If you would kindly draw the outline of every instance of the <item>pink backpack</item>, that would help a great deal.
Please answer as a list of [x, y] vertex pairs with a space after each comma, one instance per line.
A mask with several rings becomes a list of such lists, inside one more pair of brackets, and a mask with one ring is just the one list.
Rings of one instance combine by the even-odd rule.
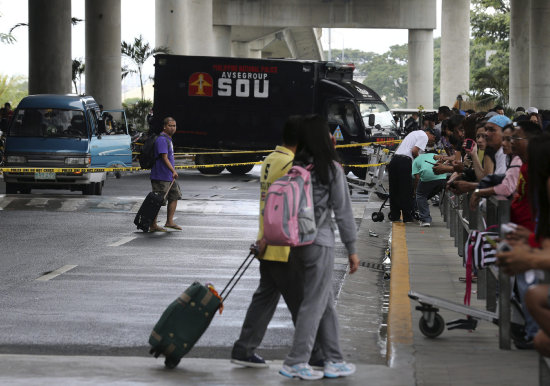
[[[272, 183], [267, 192], [263, 214], [264, 239], [268, 245], [297, 247], [312, 244], [317, 234], [313, 201], [313, 194], [310, 171], [314, 166], [310, 164], [306, 168], [299, 166], [293, 166], [286, 175]], [[325, 210], [318, 223], [322, 224], [329, 210]]]

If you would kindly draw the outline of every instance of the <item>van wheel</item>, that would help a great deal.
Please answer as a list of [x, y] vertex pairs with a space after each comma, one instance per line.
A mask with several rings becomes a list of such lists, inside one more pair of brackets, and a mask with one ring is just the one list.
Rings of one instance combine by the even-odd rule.
[[[219, 164], [223, 163], [222, 157], [218, 155], [207, 154], [203, 155], [199, 154], [195, 156], [195, 165], [200, 165]], [[226, 168], [222, 167], [210, 167], [206, 168], [198, 168], [199, 172], [203, 174], [210, 175], [219, 174]]]
[[102, 194], [103, 183], [101, 182], [96, 182], [92, 184], [93, 186], [93, 194], [99, 196], [103, 195]]
[[237, 175], [244, 175], [249, 172], [253, 169], [254, 165], [243, 165], [239, 166], [229, 166], [225, 168], [232, 174]]

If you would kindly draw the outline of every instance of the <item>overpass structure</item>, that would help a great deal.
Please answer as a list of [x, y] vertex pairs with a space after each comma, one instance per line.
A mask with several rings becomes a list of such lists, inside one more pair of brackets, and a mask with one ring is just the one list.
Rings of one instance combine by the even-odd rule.
[[[321, 28], [383, 28], [408, 30], [408, 107], [433, 107], [433, 31], [436, 27], [436, 0], [155, 0], [155, 16], [145, 15], [134, 23], [155, 23], [156, 46], [166, 46], [175, 54], [247, 57], [278, 57], [319, 60], [324, 58], [320, 42]], [[512, 10], [510, 77], [510, 100], [512, 104], [550, 106], [550, 81], [545, 81], [543, 75], [550, 72], [550, 62], [536, 52], [544, 53], [550, 44], [550, 25], [544, 22], [550, 14], [550, 4], [544, 0], [511, 0]], [[29, 93], [71, 93], [71, 0], [29, 0]], [[121, 106], [121, 84], [121, 0], [85, 0], [85, 40], [86, 90], [105, 106]], [[442, 0], [441, 85], [441, 104], [451, 105], [458, 95], [469, 89], [469, 18], [470, 0]], [[369, 44], [366, 40], [364, 49], [368, 51]], [[527, 17], [532, 23], [525, 23]]]

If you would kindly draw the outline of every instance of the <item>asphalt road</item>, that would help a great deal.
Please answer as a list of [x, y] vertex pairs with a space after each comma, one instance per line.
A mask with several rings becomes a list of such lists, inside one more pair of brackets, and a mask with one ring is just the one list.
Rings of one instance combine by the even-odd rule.
[[[220, 290], [245, 256], [257, 233], [258, 181], [259, 168], [255, 167], [252, 172], [244, 176], [234, 176], [228, 173], [216, 176], [206, 176], [192, 170], [181, 171], [180, 183], [184, 197], [179, 202], [175, 220], [185, 228], [180, 232], [146, 234], [136, 230], [131, 221], [150, 187], [147, 172], [128, 173], [120, 179], [108, 177], [102, 196], [84, 196], [79, 192], [35, 190], [31, 195], [4, 195], [4, 184], [0, 182], [0, 222], [2, 230], [0, 241], [0, 294], [0, 327], [0, 353], [89, 354], [96, 355], [147, 355], [147, 339], [153, 326], [166, 306], [194, 281], [211, 282]], [[255, 261], [226, 302], [224, 313], [215, 317], [211, 325], [190, 354], [198, 357], [227, 358], [233, 343], [237, 337], [252, 294], [257, 285], [259, 275]], [[277, 357], [288, 351], [293, 331], [290, 316], [282, 300], [263, 341], [262, 353], [270, 352]], [[338, 247], [333, 286], [339, 291], [345, 271], [345, 249]], [[358, 222], [363, 216], [365, 197], [354, 195], [355, 216]], [[162, 208], [159, 218], [163, 220], [166, 212]], [[60, 274], [51, 278], [51, 272]]]

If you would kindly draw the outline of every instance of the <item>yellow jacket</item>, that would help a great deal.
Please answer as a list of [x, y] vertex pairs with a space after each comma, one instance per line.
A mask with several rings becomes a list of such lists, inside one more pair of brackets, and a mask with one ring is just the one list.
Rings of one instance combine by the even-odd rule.
[[[260, 190], [261, 194], [260, 201], [259, 231], [257, 240], [261, 240], [263, 236], [263, 213], [266, 195], [269, 187], [273, 182], [285, 175], [292, 166], [292, 162], [294, 158], [294, 152], [283, 146], [277, 146], [275, 150], [265, 158], [261, 168], [260, 181]], [[272, 246], [267, 246], [265, 253], [262, 259], [272, 261], [287, 262], [290, 249], [290, 247]]]

